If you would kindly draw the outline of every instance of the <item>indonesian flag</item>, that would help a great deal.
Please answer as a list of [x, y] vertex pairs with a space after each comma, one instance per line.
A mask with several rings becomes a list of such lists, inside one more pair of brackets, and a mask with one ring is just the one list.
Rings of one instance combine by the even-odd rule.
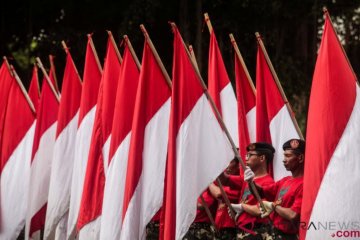
[[86, 171], [82, 196], [77, 224], [77, 229], [79, 232], [79, 239], [99, 239], [100, 229], [100, 218], [102, 209], [103, 197], [105, 182], [105, 169], [104, 165], [108, 162], [108, 145], [110, 141], [110, 136], [114, 112], [116, 92], [120, 69], [120, 61], [116, 53], [115, 48], [111, 40], [111, 36], [109, 36], [103, 74], [98, 95], [97, 106], [94, 123]]
[[119, 239], [122, 222], [122, 209], [127, 166], [131, 133], [131, 126], [133, 119], [134, 108], [137, 88], [139, 80], [139, 70], [126, 42], [118, 83], [114, 117], [113, 121], [109, 157], [109, 166], [105, 186], [104, 199], [102, 207], [101, 232], [100, 239]]
[[40, 230], [45, 226], [45, 220], [47, 203], [49, 188], [50, 176], [55, 138], [57, 123], [57, 117], [59, 105], [58, 99], [52, 90], [47, 80], [44, 78], [42, 86], [42, 92], [39, 105], [39, 110], [36, 123], [34, 140], [31, 157], [31, 163], [30, 186], [26, 224], [26, 238], [40, 239]]
[[237, 111], [237, 102], [234, 91], [228, 76], [226, 70], [216, 38], [214, 31], [211, 31], [210, 36], [209, 56], [208, 69], [208, 90], [210, 95], [214, 101], [216, 106], [219, 111], [230, 134], [236, 146], [239, 146], [238, 129], [238, 117], [236, 113]]
[[122, 220], [121, 239], [145, 239], [146, 234], [145, 232], [147, 224], [162, 206], [164, 185], [165, 167], [167, 153], [168, 133], [168, 129], [170, 113], [171, 95], [171, 88], [167, 82], [163, 74], [147, 41], [145, 41], [139, 86], [137, 91], [134, 116], [132, 127], [132, 132], [126, 176], [125, 190], [123, 203]]
[[[31, 108], [25, 97], [26, 92], [23, 93], [18, 83], [15, 83], [15, 79], [12, 79], [13, 83], [9, 95], [4, 125], [4, 130], [1, 137], [3, 138], [1, 149], [1, 165], [0, 174], [1, 178], [0, 191], [0, 224], [1, 228], [0, 235], [0, 239], [17, 239], [25, 224], [27, 205], [27, 201], [29, 185], [30, 169], [31, 153], [34, 135], [35, 125], [35, 113]], [[1, 81], [7, 81], [2, 78]]]
[[4, 129], [5, 117], [8, 99], [12, 83], [13, 84], [14, 80], [11, 73], [10, 74], [9, 67], [6, 65], [8, 64], [6, 59], [4, 59], [3, 63], [0, 69], [0, 147], [2, 144], [3, 139], [2, 137]]
[[291, 174], [285, 168], [283, 164], [283, 151], [282, 147], [283, 143], [292, 138], [300, 138], [292, 121], [290, 114], [294, 114], [288, 111], [286, 103], [283, 99], [268, 65], [265, 59], [264, 54], [260, 46], [258, 44], [257, 58], [256, 81], [257, 94], [256, 99], [256, 141], [271, 143], [275, 149], [275, 152], [272, 166], [269, 166], [269, 170], [273, 175], [274, 180], [276, 181]]
[[238, 125], [239, 145], [239, 149], [241, 158], [245, 161], [245, 156], [247, 152], [246, 148], [251, 142], [255, 142], [256, 136], [256, 94], [252, 87], [250, 83], [251, 80], [246, 76], [245, 70], [235, 52], [235, 73], [237, 102], [238, 110], [237, 108], [238, 118]]
[[78, 125], [76, 136], [76, 145], [74, 156], [73, 170], [72, 175], [71, 190], [69, 211], [67, 232], [68, 238], [73, 238], [75, 234], [75, 229], [79, 211], [85, 176], [87, 162], [89, 153], [91, 137], [95, 117], [96, 105], [99, 89], [102, 74], [102, 70], [97, 58], [95, 48], [93, 48], [91, 35], [88, 35], [88, 39], [85, 59], [82, 88], [80, 105]]
[[234, 156], [229, 143], [225, 135], [214, 114], [192, 65], [190, 58], [187, 54], [179, 32], [173, 25], [174, 39], [173, 68], [173, 75], [172, 98], [170, 118], [168, 155], [166, 167], [166, 176], [162, 217], [162, 224], [164, 224], [164, 231], [162, 234], [163, 239], [181, 239], [185, 234], [195, 218], [196, 212], [197, 199], [207, 186], [211, 182], [225, 169], [229, 162]]
[[352, 71], [331, 24], [329, 15], [326, 13], [325, 25], [313, 77], [309, 106], [305, 164], [304, 185], [301, 218], [302, 224], [300, 231], [301, 239], [338, 239], [342, 237], [354, 239], [358, 235], [360, 216], [359, 204], [360, 200], [359, 186], [360, 180], [360, 150], [359, 146], [360, 140], [360, 90], [356, 82], [356, 76]]
[[[65, 67], [62, 88], [62, 95], [59, 107], [58, 120], [52, 165], [51, 170], [50, 184], [47, 209], [44, 237], [47, 238], [54, 238], [55, 229], [61, 219], [67, 217], [70, 198], [70, 190], [75, 148], [76, 133], [77, 127], [81, 93], [81, 81], [77, 73], [75, 65], [69, 52], [67, 52], [66, 66]], [[57, 230], [57, 235], [62, 239], [66, 239], [66, 226], [65, 229]]]
[[38, 110], [38, 106], [40, 99], [40, 88], [38, 76], [38, 70], [36, 65], [34, 65], [33, 70], [32, 76], [28, 92], [28, 94], [34, 106], [36, 111]]

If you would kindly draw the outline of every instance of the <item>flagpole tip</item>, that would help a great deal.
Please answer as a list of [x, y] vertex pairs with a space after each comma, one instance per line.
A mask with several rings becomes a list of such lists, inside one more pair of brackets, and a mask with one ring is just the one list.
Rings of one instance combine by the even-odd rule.
[[257, 41], [261, 41], [261, 36], [259, 32], [255, 32], [255, 34]]
[[328, 10], [326, 6], [324, 6], [323, 9], [323, 13], [326, 14], [328, 13]]

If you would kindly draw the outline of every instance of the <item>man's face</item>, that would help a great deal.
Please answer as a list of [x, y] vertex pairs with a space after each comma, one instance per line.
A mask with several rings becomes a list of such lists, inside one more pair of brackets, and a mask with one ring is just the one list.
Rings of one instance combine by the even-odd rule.
[[301, 154], [295, 154], [292, 150], [288, 149], [289, 150], [284, 150], [284, 157], [283, 162], [285, 167], [287, 171], [293, 171], [297, 169], [303, 161], [303, 155]]
[[246, 165], [250, 167], [253, 170], [259, 165], [260, 161], [260, 157], [259, 153], [258, 153], [255, 151], [248, 151], [247, 155], [246, 156]]
[[236, 160], [232, 160], [229, 164], [226, 170], [226, 173], [230, 175], [239, 175], [240, 173], [239, 164]]

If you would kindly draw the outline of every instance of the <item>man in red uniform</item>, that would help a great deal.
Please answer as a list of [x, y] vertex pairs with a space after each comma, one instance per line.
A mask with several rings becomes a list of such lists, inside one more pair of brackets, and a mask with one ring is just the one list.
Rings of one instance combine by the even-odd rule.
[[[227, 207], [223, 198], [220, 188], [214, 183], [209, 185], [209, 189], [211, 193], [218, 201], [218, 207], [216, 212], [215, 221], [216, 226], [219, 230], [218, 239], [231, 240], [236, 238], [237, 231], [235, 222], [229, 215], [227, 211]], [[230, 163], [227, 168], [224, 172], [220, 177], [224, 190], [230, 202], [236, 202], [239, 198], [240, 190], [236, 181], [230, 181], [229, 179], [232, 177], [239, 179], [240, 177], [240, 173], [239, 164], [237, 159], [233, 159]]]
[[[303, 186], [304, 159], [305, 147], [305, 141], [298, 139], [291, 139], [283, 144], [284, 156], [283, 162], [286, 169], [291, 172], [292, 176], [289, 176], [282, 179], [273, 184], [266, 186], [259, 186], [255, 181], [255, 185], [258, 190], [260, 195], [270, 201], [264, 201], [265, 208], [261, 216], [261, 217], [265, 218], [269, 216], [273, 223], [273, 236], [275, 240], [292, 240], [298, 239], [299, 222], [301, 209]], [[250, 174], [244, 177], [246, 181], [254, 179]]]
[[[268, 231], [268, 219], [264, 219], [260, 217], [261, 213], [259, 208], [257, 199], [251, 193], [248, 183], [241, 178], [239, 187], [241, 191], [240, 199], [238, 204], [232, 204], [232, 206], [236, 212], [238, 217], [237, 220], [238, 227], [240, 228], [237, 239], [248, 239], [255, 240], [260, 239], [265, 239], [265, 236]], [[253, 143], [247, 146], [246, 165], [245, 175], [251, 175], [256, 183], [260, 186], [267, 186], [273, 184], [274, 182], [273, 178], [268, 173], [267, 168], [268, 164], [272, 162], [275, 150], [270, 144], [260, 142], [256, 143]]]

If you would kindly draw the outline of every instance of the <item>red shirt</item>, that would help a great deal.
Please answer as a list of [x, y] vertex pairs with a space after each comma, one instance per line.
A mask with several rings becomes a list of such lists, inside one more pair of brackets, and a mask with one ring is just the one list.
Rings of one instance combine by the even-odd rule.
[[[244, 184], [242, 184], [241, 195], [240, 203], [245, 203], [251, 205], [257, 205], [258, 203], [257, 199], [255, 197], [251, 192], [249, 188], [248, 182], [244, 182]], [[263, 219], [259, 217], [253, 216], [247, 213], [248, 212], [243, 212], [239, 217], [237, 221], [238, 225], [240, 226], [244, 226], [248, 224], [261, 223], [267, 223], [269, 219]], [[262, 187], [268, 186], [274, 184], [274, 179], [268, 174], [262, 177], [254, 178], [254, 182], [258, 185]]]
[[[208, 189], [202, 193], [202, 197], [203, 197], [205, 202], [209, 208], [209, 209], [213, 216], [215, 215], [217, 207], [217, 200], [213, 197]], [[196, 216], [194, 222], [211, 223], [211, 222], [206, 212], [204, 207], [202, 207], [202, 202], [199, 196], [198, 200], [198, 204]]]
[[[281, 200], [282, 201], [280, 205], [285, 208], [289, 208], [300, 215], [301, 209], [302, 198], [303, 190], [303, 177], [294, 178], [290, 176], [288, 176], [271, 185], [263, 187], [263, 191], [266, 198], [272, 201]], [[295, 224], [283, 218], [274, 211], [270, 216], [273, 221], [273, 226], [285, 233], [294, 234], [298, 233], [299, 227]]]
[[[228, 212], [228, 208], [226, 205], [224, 200], [219, 200], [219, 203], [218, 208], [216, 212], [215, 222], [216, 226], [218, 229], [227, 228], [232, 228], [236, 227], [235, 224], [234, 220], [229, 216]], [[240, 193], [240, 188], [236, 186], [238, 185], [236, 184], [232, 184], [234, 183], [230, 181], [226, 184], [229, 186], [223, 186], [224, 190], [226, 193], [231, 203], [236, 203], [238, 200]], [[239, 179], [238, 176], [234, 175], [233, 178]]]

